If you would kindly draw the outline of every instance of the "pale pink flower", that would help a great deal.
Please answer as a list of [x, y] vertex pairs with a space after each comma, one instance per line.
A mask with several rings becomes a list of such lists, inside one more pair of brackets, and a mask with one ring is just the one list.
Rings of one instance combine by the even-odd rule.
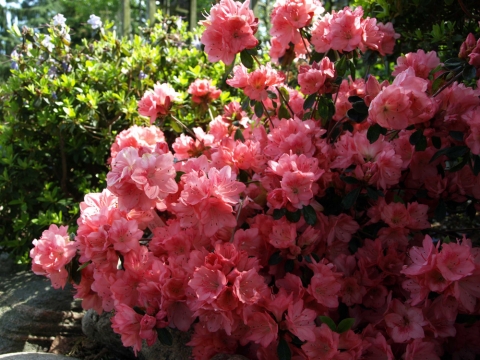
[[211, 85], [211, 80], [203, 79], [197, 79], [192, 83], [191, 83], [187, 91], [188, 93], [192, 95], [192, 101], [198, 104], [207, 103], [211, 102], [219, 97], [222, 91], [218, 89], [215, 86]]
[[135, 163], [133, 173], [131, 177], [140, 189], [143, 189], [148, 198], [153, 199], [163, 199], [169, 194], [176, 193], [178, 189], [178, 186], [175, 181], [176, 172], [173, 163], [173, 155], [170, 153], [158, 155], [156, 154], [145, 154]]
[[171, 106], [173, 102], [177, 100], [179, 95], [175, 91], [170, 84], [166, 83], [158, 83], [154, 85], [154, 89], [146, 91], [146, 92], [138, 104], [138, 110], [140, 115], [146, 116], [150, 118], [151, 125], [153, 124], [158, 116], [162, 117], [168, 114]]
[[43, 231], [42, 236], [38, 239], [33, 240], [34, 247], [30, 252], [30, 256], [32, 260], [32, 271], [38, 275], [46, 275], [52, 282], [53, 288], [63, 288], [67, 282], [68, 274], [65, 267], [75, 256], [78, 244], [69, 240], [68, 227], [64, 226], [58, 227], [52, 223], [48, 230]]

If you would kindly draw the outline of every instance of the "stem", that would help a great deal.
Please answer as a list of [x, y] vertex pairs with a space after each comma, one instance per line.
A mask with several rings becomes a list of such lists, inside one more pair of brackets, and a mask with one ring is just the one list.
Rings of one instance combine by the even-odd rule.
[[294, 116], [294, 112], [293, 111], [286, 100], [281, 92], [278, 87], [279, 86], [274, 87], [276, 88], [278, 92], [284, 103], [289, 110], [290, 113], [293, 119]]
[[262, 100], [261, 102], [264, 110], [264, 112], [266, 115], [269, 121], [272, 128], [274, 128], [274, 125], [272, 120], [269, 114], [267, 109], [264, 104]]
[[210, 107], [208, 107], [208, 111], [212, 122], [213, 120], [214, 122], [214, 118], [212, 113]]
[[187, 130], [187, 132], [195, 138], [196, 138], [196, 137], [195, 133], [184, 124], [177, 118], [173, 115], [171, 113], [171, 117], [181, 126], [185, 129]]
[[252, 55], [252, 57], [258, 65], [259, 66], [261, 66], [261, 64], [257, 58], [256, 55]]
[[367, 81], [370, 69], [370, 66], [372, 65], [368, 65], [366, 71], [364, 78], [365, 83]]
[[462, 72], [457, 73], [452, 79], [441, 87], [432, 97], [436, 97], [438, 95], [445, 89], [449, 86], [456, 80], [461, 76]]
[[238, 222], [240, 214], [242, 209], [243, 203], [243, 199], [240, 199], [239, 206], [239, 208], [236, 215], [236, 225], [232, 232], [231, 239], [230, 238], [230, 243], [233, 243], [235, 231], [236, 230], [238, 226]]
[[61, 180], [60, 184], [61, 188], [65, 195], [68, 195], [67, 182], [67, 164], [65, 150], [64, 145], [64, 141], [61, 130], [59, 128], [60, 156], [61, 154], [62, 173]]
[[303, 34], [302, 30], [300, 30], [300, 34], [302, 39], [302, 41], [306, 50], [309, 60], [311, 60], [311, 54], [308, 48], [304, 37]]

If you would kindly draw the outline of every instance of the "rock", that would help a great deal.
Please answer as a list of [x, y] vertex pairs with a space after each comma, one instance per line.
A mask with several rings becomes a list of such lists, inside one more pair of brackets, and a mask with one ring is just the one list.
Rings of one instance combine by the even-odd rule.
[[71, 357], [66, 357], [66, 356], [34, 352], [35, 353], [27, 352], [22, 352], [18, 353], [12, 353], [8, 354], [0, 355], [0, 359], [3, 360], [76, 360], [75, 358]]
[[52, 342], [57, 335], [72, 336], [81, 334], [81, 328], [80, 319], [83, 313], [79, 301], [73, 300], [73, 290], [72, 286], [66, 286], [64, 290], [57, 290], [52, 288], [49, 280], [44, 277], [35, 275], [28, 268], [10, 264], [7, 271], [0, 272], [0, 354], [28, 351], [48, 351]]
[[[111, 351], [124, 359], [135, 358], [131, 349], [123, 347], [120, 336], [112, 331], [110, 318], [113, 314], [103, 314], [99, 316], [94, 310], [88, 310], [85, 315], [82, 321], [82, 327], [84, 334], [88, 337], [101, 343]], [[190, 334], [173, 329], [169, 329], [173, 339], [173, 346], [162, 345], [158, 339], [155, 344], [150, 347], [144, 342], [142, 346], [142, 350], [137, 354], [137, 359], [142, 360], [186, 360], [191, 358], [191, 348], [185, 345], [190, 339]]]

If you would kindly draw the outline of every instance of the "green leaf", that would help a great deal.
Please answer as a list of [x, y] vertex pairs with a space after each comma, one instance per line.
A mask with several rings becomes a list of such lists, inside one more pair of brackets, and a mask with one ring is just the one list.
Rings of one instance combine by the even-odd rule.
[[260, 118], [262, 117], [264, 112], [263, 103], [261, 101], [257, 101], [254, 107], [254, 112], [257, 117]]
[[306, 110], [307, 110], [313, 107], [317, 98], [317, 93], [309, 95], [306, 99], [303, 105], [303, 109]]
[[288, 344], [284, 338], [280, 339], [279, 343], [277, 347], [277, 351], [278, 357], [279, 360], [291, 360], [291, 351]]
[[344, 319], [338, 324], [337, 329], [337, 333], [343, 333], [351, 329], [355, 322], [355, 319], [353, 318], [348, 318]]
[[348, 210], [349, 209], [353, 206], [357, 199], [361, 191], [361, 187], [358, 187], [356, 188], [346, 195], [342, 201], [342, 205], [344, 209]]
[[335, 69], [337, 73], [338, 76], [342, 77], [344, 76], [347, 69], [347, 61], [346, 56], [342, 56], [339, 61], [335, 64]]
[[12, 31], [15, 36], [20, 37], [21, 37], [21, 33], [17, 25], [18, 24], [14, 24], [11, 28]]
[[307, 205], [309, 206], [304, 206], [302, 210], [305, 221], [308, 225], [314, 226], [317, 222], [317, 215], [315, 210], [314, 209], [311, 205]]
[[349, 67], [351, 76], [353, 81], [355, 81], [356, 77], [356, 68], [354, 62], [351, 60], [349, 60]]
[[426, 137], [422, 134], [421, 138], [419, 140], [415, 145], [415, 150], [418, 151], [425, 151], [427, 147], [427, 141]]
[[453, 70], [459, 68], [457, 67], [462, 67], [465, 63], [465, 61], [461, 59], [457, 58], [453, 58], [446, 60], [444, 63], [444, 67], [449, 70]]
[[379, 137], [382, 132], [382, 127], [376, 123], [368, 128], [367, 134], [367, 138], [371, 144], [377, 141]]
[[348, 184], [358, 184], [361, 182], [358, 179], [352, 176], [345, 176], [341, 175], [340, 178], [343, 181]]
[[92, 263], [92, 262], [93, 261], [89, 260], [78, 267], [77, 271], [80, 271], [87, 267], [88, 265]]
[[470, 149], [466, 146], [452, 146], [454, 147], [445, 148], [438, 151], [433, 155], [430, 161], [430, 163], [437, 159], [438, 158], [443, 155], [445, 155], [450, 159], [452, 160], [462, 156], [466, 154], [469, 150]]
[[441, 147], [441, 140], [440, 138], [436, 136], [432, 136], [431, 141], [432, 141], [432, 145], [437, 149], [440, 149]]
[[240, 58], [242, 63], [245, 67], [249, 69], [253, 68], [254, 64], [254, 60], [252, 56], [248, 51], [244, 50], [240, 53]]
[[287, 210], [284, 208], [280, 209], [274, 209], [273, 213], [273, 217], [275, 220], [279, 220], [281, 218], [286, 214]]
[[291, 119], [291, 115], [289, 111], [285, 105], [283, 104], [282, 104], [278, 112], [278, 116], [280, 120], [283, 119]]
[[285, 262], [285, 266], [284, 268], [287, 273], [289, 273], [293, 272], [294, 268], [294, 261], [293, 259], [289, 259]]
[[283, 259], [280, 253], [280, 251], [278, 251], [274, 253], [270, 256], [268, 263], [270, 265], [276, 265], [280, 263]]
[[237, 128], [236, 132], [235, 130], [234, 139], [236, 140], [240, 140], [242, 142], [246, 141], [245, 140], [245, 138], [244, 138], [242, 130], [239, 128]]
[[176, 172], [175, 182], [178, 183], [181, 181], [181, 177], [184, 173], [185, 175], [185, 172], [179, 171]]
[[157, 331], [158, 337], [161, 343], [164, 345], [170, 346], [173, 345], [173, 338], [170, 332], [167, 328], [157, 328]]
[[354, 110], [361, 114], [368, 114], [369, 107], [368, 109], [368, 107], [363, 100], [359, 101], [356, 101], [352, 103], [352, 106]]
[[423, 130], [418, 130], [411, 134], [409, 141], [411, 145], [415, 145], [419, 142], [422, 137], [424, 137], [423, 132]]
[[363, 114], [359, 112], [354, 109], [349, 109], [347, 112], [347, 117], [352, 120], [356, 122], [356, 123], [360, 123], [368, 117], [368, 113], [364, 114]]
[[480, 175], [480, 155], [476, 155], [473, 160], [474, 161], [473, 166], [473, 172], [476, 177], [479, 173]]
[[297, 210], [293, 212], [289, 211], [286, 211], [286, 218], [291, 222], [295, 223], [299, 221], [302, 213], [300, 209]]
[[457, 141], [462, 142], [464, 138], [464, 133], [461, 131], [450, 131], [449, 134], [453, 139]]
[[476, 77], [476, 73], [477, 71], [475, 67], [469, 64], [467, 64], [463, 70], [462, 75], [465, 81], [470, 81], [475, 79]]
[[334, 321], [329, 317], [327, 316], [321, 316], [317, 317], [319, 318], [321, 322], [326, 324], [332, 331], [336, 332], [337, 328]]

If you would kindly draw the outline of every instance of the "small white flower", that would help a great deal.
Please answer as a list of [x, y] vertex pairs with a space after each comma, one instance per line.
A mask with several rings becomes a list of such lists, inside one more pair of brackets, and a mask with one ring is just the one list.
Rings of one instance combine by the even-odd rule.
[[53, 51], [54, 45], [51, 41], [51, 37], [49, 35], [45, 35], [45, 36], [41, 43], [44, 47], [46, 47], [49, 52]]
[[182, 18], [178, 17], [180, 18], [177, 18], [176, 23], [175, 21], [177, 29], [181, 29], [182, 27], [183, 22]]
[[92, 29], [97, 29], [101, 27], [102, 25], [102, 23], [101, 18], [93, 14], [92, 14], [87, 22], [90, 26], [91, 24]]
[[53, 24], [54, 26], [58, 26], [62, 27], [62, 28], [66, 26], [66, 19], [63, 14], [58, 14], [53, 17]]

